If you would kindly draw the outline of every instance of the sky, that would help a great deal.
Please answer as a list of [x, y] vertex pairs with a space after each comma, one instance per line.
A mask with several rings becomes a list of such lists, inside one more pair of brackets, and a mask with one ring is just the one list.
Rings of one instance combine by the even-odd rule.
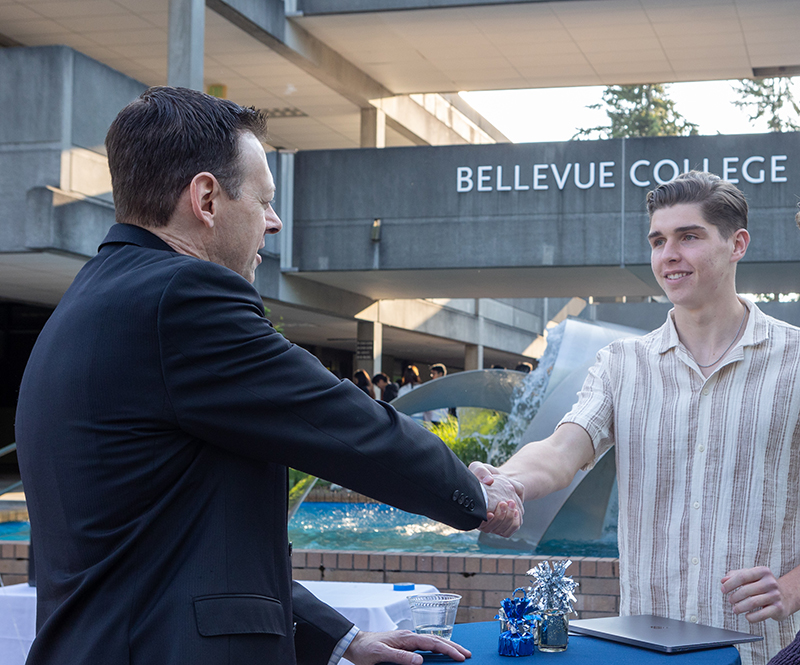
[[[465, 100], [514, 143], [570, 140], [579, 128], [600, 126], [609, 123], [605, 111], [586, 109], [588, 105], [602, 101], [603, 86], [593, 87], [464, 92], [460, 93]], [[699, 125], [699, 133], [703, 135], [756, 133], [769, 131], [765, 121], [751, 122], [748, 118], [748, 111], [735, 107], [732, 102], [738, 98], [732, 89], [736, 81], [706, 81], [704, 82], [676, 83], [665, 86], [671, 99], [676, 102], [675, 109], [689, 121]], [[795, 77], [793, 84], [796, 98], [800, 98], [800, 77]]]

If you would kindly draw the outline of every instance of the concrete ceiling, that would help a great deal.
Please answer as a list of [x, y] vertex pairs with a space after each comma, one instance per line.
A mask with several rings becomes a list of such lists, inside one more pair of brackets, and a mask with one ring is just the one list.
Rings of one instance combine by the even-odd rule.
[[[394, 94], [471, 90], [745, 78], [782, 67], [791, 72], [800, 68], [800, 11], [797, 0], [563, 0], [559, 2], [473, 3], [465, 7], [294, 16], [289, 19]], [[286, 148], [319, 149], [359, 147], [360, 107], [214, 12], [206, 9], [205, 84], [226, 84], [228, 97], [238, 102], [274, 111], [271, 126], [273, 144]], [[66, 44], [148, 85], [166, 84], [168, 0], [0, 0], [0, 43], [31, 45]], [[409, 140], [389, 127], [387, 145], [410, 145]], [[348, 3], [330, 2], [331, 7]]]
[[754, 69], [800, 66], [800, 49], [797, 38], [800, 27], [800, 11], [797, 0], [574, 0], [557, 2], [528, 2], [466, 7], [296, 17], [297, 23], [395, 93], [625, 84], [741, 78], [752, 78]]

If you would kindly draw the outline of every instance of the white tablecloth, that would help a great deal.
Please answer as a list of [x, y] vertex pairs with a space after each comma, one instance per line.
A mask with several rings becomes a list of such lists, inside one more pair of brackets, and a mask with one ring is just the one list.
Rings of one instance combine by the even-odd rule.
[[[406, 599], [408, 595], [437, 592], [435, 586], [416, 584], [414, 590], [394, 591], [392, 584], [302, 581], [303, 585], [316, 596], [333, 607], [364, 631], [385, 631], [400, 628], [412, 628], [410, 610]], [[26, 584], [0, 587], [0, 665], [23, 665], [35, 633], [36, 590]]]
[[0, 665], [23, 665], [35, 635], [36, 592], [34, 588], [24, 584], [0, 587]]
[[378, 632], [398, 629], [413, 629], [410, 610], [406, 597], [422, 593], [434, 593], [438, 591], [436, 587], [429, 585], [417, 584], [413, 590], [395, 591], [392, 584], [346, 582], [300, 581], [308, 590], [325, 603], [333, 607], [362, 630]]

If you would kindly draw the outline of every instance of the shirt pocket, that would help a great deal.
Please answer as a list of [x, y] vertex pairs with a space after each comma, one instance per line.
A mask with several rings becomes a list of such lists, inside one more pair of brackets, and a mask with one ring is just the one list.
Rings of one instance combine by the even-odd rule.
[[282, 636], [286, 636], [286, 620], [281, 602], [275, 598], [252, 594], [220, 594], [196, 597], [193, 601], [197, 628], [200, 634], [205, 637], [242, 634], [272, 634]]

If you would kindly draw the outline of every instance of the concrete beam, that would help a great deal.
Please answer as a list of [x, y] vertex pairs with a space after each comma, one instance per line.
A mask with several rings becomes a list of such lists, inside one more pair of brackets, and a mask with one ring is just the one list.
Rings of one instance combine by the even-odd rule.
[[[398, 96], [297, 24], [285, 18], [282, 1], [272, 0], [257, 2], [253, 0], [205, 0], [208, 7], [245, 32], [360, 108], [371, 111], [376, 107], [385, 113], [387, 125], [417, 145], [446, 145], [470, 143], [463, 132], [449, 126], [407, 96]], [[455, 104], [448, 102], [455, 113], [467, 117]], [[500, 139], [489, 138], [492, 132], [486, 132], [487, 142]], [[506, 140], [498, 131], [493, 132]]]
[[[304, 15], [323, 15], [374, 12], [435, 9], [439, 8], [495, 5], [518, 4], [521, 0], [292, 0], [298, 12]], [[549, 0], [522, 0], [533, 3], [544, 2]]]
[[258, 3], [248, 0], [205, 0], [208, 7], [245, 32], [361, 108], [372, 108], [368, 100], [392, 96], [393, 93], [301, 27], [281, 18], [277, 11], [283, 12], [283, 3], [274, 0]]

